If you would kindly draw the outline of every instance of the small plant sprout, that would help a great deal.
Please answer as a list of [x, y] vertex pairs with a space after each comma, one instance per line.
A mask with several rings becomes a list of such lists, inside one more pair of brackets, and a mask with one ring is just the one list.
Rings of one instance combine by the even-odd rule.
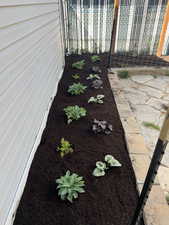
[[112, 155], [106, 155], [104, 159], [105, 159], [105, 162], [99, 161], [96, 162], [96, 167], [93, 171], [93, 176], [100, 177], [105, 175], [106, 174], [106, 170], [110, 169], [112, 167], [120, 167], [122, 166], [119, 161], [115, 159]]
[[148, 128], [158, 130], [156, 131], [160, 131], [160, 127], [159, 126], [154, 124], [155, 123], [147, 122], [143, 122], [143, 125]]
[[69, 86], [68, 91], [71, 95], [79, 95], [84, 93], [87, 88], [88, 87], [84, 85], [79, 82], [80, 83], [73, 83], [73, 84]]
[[72, 77], [73, 78], [76, 80], [80, 79], [80, 75], [78, 74], [73, 74]]
[[82, 117], [86, 116], [87, 112], [85, 108], [77, 106], [77, 105], [73, 106], [66, 106], [68, 107], [64, 108], [64, 111], [67, 117], [68, 121], [67, 121], [69, 125], [73, 120], [78, 120]]
[[107, 168], [105, 163], [101, 161], [97, 161], [96, 163], [96, 167], [93, 172], [93, 176], [100, 177], [100, 176], [104, 176], [105, 175], [105, 171]]
[[72, 64], [72, 68], [73, 68], [77, 69], [82, 70], [85, 64], [85, 60], [80, 60], [82, 61], [78, 61]]
[[85, 79], [89, 80], [96, 79], [100, 80], [101, 79], [99, 75], [97, 74], [89, 74], [89, 76]]
[[88, 103], [92, 103], [103, 104], [104, 102], [103, 103], [104, 95], [98, 95], [95, 97], [90, 97], [88, 101]]
[[118, 73], [118, 77], [122, 79], [126, 79], [129, 78], [129, 74], [128, 71], [119, 71]]
[[57, 147], [57, 151], [61, 152], [60, 153], [60, 156], [63, 157], [67, 154], [70, 153], [74, 152], [73, 151], [72, 145], [71, 145], [69, 141], [68, 141], [63, 138], [61, 138], [61, 142], [59, 146]]
[[116, 160], [113, 156], [108, 154], [108, 155], [105, 156], [105, 161], [109, 166], [110, 167], [121, 167], [121, 165], [118, 160]]
[[94, 56], [91, 56], [91, 60], [93, 63], [96, 62], [100, 61], [100, 56], [96, 55], [92, 55]]
[[60, 178], [56, 180], [57, 185], [57, 189], [59, 189], [58, 194], [60, 196], [61, 200], [67, 200], [71, 202], [72, 203], [74, 199], [77, 199], [79, 193], [84, 193], [85, 191], [83, 187], [85, 186], [85, 181], [84, 183], [83, 177], [79, 176], [75, 173], [73, 173], [71, 174], [69, 170], [68, 170], [65, 175], [60, 177]]

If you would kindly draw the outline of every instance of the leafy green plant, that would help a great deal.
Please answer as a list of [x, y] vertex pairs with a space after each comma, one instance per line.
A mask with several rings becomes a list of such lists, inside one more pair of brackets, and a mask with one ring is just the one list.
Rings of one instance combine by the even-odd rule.
[[69, 141], [68, 141], [63, 138], [61, 138], [61, 142], [59, 146], [57, 147], [57, 151], [61, 152], [60, 153], [60, 156], [63, 157], [67, 154], [70, 153], [74, 152], [73, 151], [72, 145], [71, 145]]
[[67, 123], [68, 122], [69, 125], [73, 120], [78, 120], [82, 117], [86, 116], [87, 112], [85, 108], [77, 106], [77, 105], [73, 106], [66, 106], [68, 107], [64, 108], [64, 111], [68, 119]]
[[93, 172], [93, 176], [100, 177], [100, 176], [104, 176], [105, 175], [105, 171], [107, 168], [105, 163], [101, 161], [97, 161], [96, 163], [96, 167]]
[[89, 80], [96, 79], [101, 79], [99, 75], [97, 74], [89, 74], [89, 76], [85, 79]]
[[57, 185], [57, 189], [59, 189], [58, 194], [60, 196], [61, 200], [67, 200], [71, 202], [72, 203], [74, 199], [77, 199], [79, 193], [84, 193], [85, 191], [83, 187], [85, 186], [85, 181], [84, 183], [83, 177], [79, 176], [75, 173], [71, 174], [69, 170], [68, 170], [65, 175], [60, 177], [60, 178], [56, 180]]
[[72, 68], [73, 68], [77, 69], [82, 70], [85, 64], [85, 60], [80, 60], [82, 61], [78, 61], [72, 64]]
[[73, 84], [69, 86], [68, 91], [71, 95], [79, 95], [84, 93], [87, 88], [88, 87], [84, 85], [79, 82], [80, 83], [73, 83]]
[[96, 62], [100, 61], [100, 56], [96, 55], [92, 55], [94, 56], [91, 56], [91, 60], [93, 63]]
[[160, 131], [160, 127], [159, 126], [154, 124], [150, 122], [143, 122], [143, 125], [146, 127]]
[[108, 155], [105, 156], [105, 161], [109, 166], [110, 167], [121, 167], [121, 166], [120, 162], [113, 157], [113, 156], [108, 154]]
[[96, 163], [96, 167], [93, 171], [93, 176], [100, 177], [100, 176], [104, 176], [106, 174], [106, 170], [110, 169], [112, 167], [120, 167], [122, 166], [119, 161], [114, 158], [113, 156], [108, 154], [109, 155], [106, 155], [104, 159], [105, 161], [106, 162], [98, 161]]
[[73, 78], [76, 80], [80, 79], [80, 75], [78, 74], [73, 74], [72, 77]]
[[118, 77], [122, 79], [126, 79], [130, 76], [129, 75], [128, 71], [119, 71], [118, 73]]
[[104, 95], [96, 95], [98, 96], [94, 97], [93, 96], [89, 98], [88, 103], [92, 103], [103, 104]]

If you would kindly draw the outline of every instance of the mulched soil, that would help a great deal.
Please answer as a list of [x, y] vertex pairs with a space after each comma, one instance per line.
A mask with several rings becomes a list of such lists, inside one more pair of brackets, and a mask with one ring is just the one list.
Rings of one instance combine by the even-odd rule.
[[[84, 78], [90, 73], [91, 63], [88, 55], [78, 56], [67, 56], [65, 70], [62, 78], [59, 84], [58, 91], [50, 111], [46, 128], [45, 129], [41, 141], [34, 158], [29, 174], [27, 182], [17, 213], [14, 225], [128, 225], [132, 217], [138, 198], [136, 189], [135, 178], [127, 150], [122, 127], [117, 110], [113, 95], [108, 81], [106, 68], [107, 64], [107, 57], [103, 54], [100, 66], [102, 72], [101, 77], [104, 82], [103, 89], [96, 90], [89, 87], [84, 95], [78, 96], [69, 96], [67, 92], [68, 86], [74, 82], [71, 75], [77, 72], [81, 75], [81, 82], [88, 85], [91, 83]], [[86, 192], [80, 195], [78, 199], [72, 204], [66, 201], [61, 201], [57, 194], [55, 180], [65, 173], [68, 169], [69, 170], [83, 176], [86, 184], [85, 188]], [[113, 168], [108, 172], [106, 176], [98, 178], [92, 176], [92, 172], [95, 166], [95, 162], [99, 160], [103, 160], [105, 154], [111, 154], [122, 163], [122, 168]], [[86, 117], [67, 125], [65, 116], [63, 110], [63, 108], [69, 105], [77, 105], [85, 107], [88, 113]], [[113, 125], [113, 132], [111, 135], [93, 134], [90, 129], [91, 123], [94, 118], [102, 120], [106, 120]], [[70, 141], [75, 147], [74, 153], [66, 155], [62, 160], [56, 150], [56, 148], [62, 137]], [[97, 94], [105, 94], [105, 101], [103, 105], [87, 104], [88, 98]], [[71, 68], [71, 63], [85, 58], [86, 62], [84, 71], [80, 71]]]
[[115, 54], [111, 56], [111, 63], [110, 67], [119, 67], [117, 68], [128, 67], [144, 66], [149, 67], [169, 67], [169, 62], [166, 61], [161, 58], [160, 58], [156, 56], [141, 55], [139, 56], [124, 55]]

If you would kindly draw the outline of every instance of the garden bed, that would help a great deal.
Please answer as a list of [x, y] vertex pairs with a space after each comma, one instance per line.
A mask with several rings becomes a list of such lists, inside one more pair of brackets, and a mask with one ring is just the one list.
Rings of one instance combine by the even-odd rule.
[[[90, 81], [85, 78], [92, 72], [90, 71], [92, 64], [88, 55], [82, 56], [71, 56], [67, 57], [65, 70], [62, 78], [59, 84], [58, 91], [51, 108], [46, 126], [41, 141], [34, 158], [29, 174], [26, 186], [15, 219], [14, 225], [128, 225], [132, 217], [138, 197], [134, 174], [127, 150], [122, 126], [119, 117], [114, 99], [107, 76], [106, 63], [107, 65], [107, 57], [103, 55], [101, 62], [98, 64], [102, 70], [101, 77], [103, 81], [103, 88], [98, 90], [88, 87], [84, 94], [77, 96], [70, 96], [67, 92], [68, 86], [76, 81], [72, 78], [72, 74], [79, 73], [81, 77], [79, 81], [89, 87]], [[76, 173], [84, 178], [85, 184], [85, 193], [81, 193], [78, 198], [72, 203], [61, 200], [57, 193], [55, 180], [61, 176], [65, 175], [67, 170]], [[112, 154], [122, 165], [122, 167], [112, 168], [102, 177], [94, 177], [92, 174], [96, 161], [103, 161], [105, 154]], [[87, 116], [73, 122], [68, 125], [63, 109], [70, 105], [78, 105], [87, 109]], [[113, 127], [113, 133], [108, 135], [102, 134], [94, 134], [91, 129], [91, 124], [94, 118], [108, 121]], [[62, 137], [71, 142], [74, 148], [74, 152], [66, 155], [62, 159], [56, 150]], [[88, 104], [88, 99], [98, 94], [104, 94], [104, 104]], [[85, 58], [86, 63], [84, 69], [80, 71], [71, 68], [72, 63]]]

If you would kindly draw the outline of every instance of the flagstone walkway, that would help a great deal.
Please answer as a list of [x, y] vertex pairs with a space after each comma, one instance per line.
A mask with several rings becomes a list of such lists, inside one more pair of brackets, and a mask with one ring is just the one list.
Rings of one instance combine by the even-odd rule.
[[[155, 145], [159, 135], [159, 130], [154, 129], [149, 127], [145, 127], [144, 124], [146, 122], [151, 123], [160, 127], [161, 127], [164, 119], [167, 106], [169, 106], [169, 76], [163, 76], [157, 75], [159, 76], [145, 75], [139, 75], [138, 71], [138, 75], [134, 75], [127, 79], [120, 79], [122, 90], [140, 126], [141, 132], [144, 137], [145, 141], [150, 153], [150, 158], [152, 155], [153, 150], [154, 152]], [[169, 144], [168, 144], [165, 155], [164, 155], [160, 169], [158, 174], [161, 185], [164, 190], [169, 193]]]

